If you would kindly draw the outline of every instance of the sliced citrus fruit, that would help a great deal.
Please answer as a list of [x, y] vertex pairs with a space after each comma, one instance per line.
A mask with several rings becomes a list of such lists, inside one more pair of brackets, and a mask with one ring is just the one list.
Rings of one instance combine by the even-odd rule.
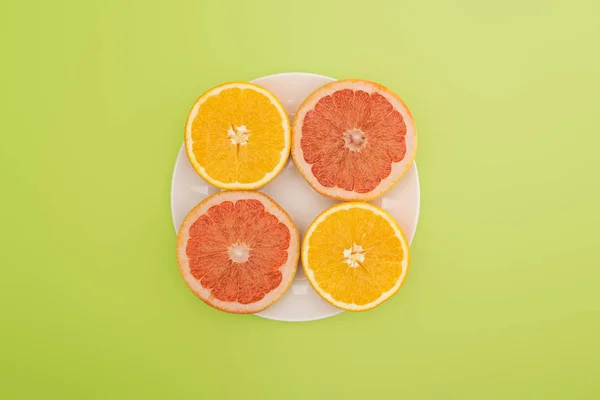
[[271, 181], [284, 167], [289, 155], [291, 138], [289, 119], [282, 105], [272, 93], [262, 87], [249, 83], [235, 82], [221, 85], [209, 90], [197, 99], [188, 116], [185, 128], [185, 145], [187, 154], [191, 164], [198, 174], [209, 183], [222, 189], [235, 190], [256, 189]]
[[387, 300], [399, 290], [406, 276], [409, 265], [409, 245], [399, 225], [387, 212], [371, 204], [360, 202], [339, 203], [326, 210], [313, 221], [306, 232], [302, 246], [302, 263], [307, 278], [319, 295], [336, 307], [351, 311], [362, 311], [372, 309]]
[[290, 285], [295, 275], [299, 254], [299, 235], [293, 222], [283, 209], [267, 196], [259, 192], [231, 191], [209, 196], [194, 208], [186, 217], [179, 231], [177, 241], [177, 257], [180, 271], [187, 285], [204, 302], [218, 309], [233, 313], [253, 313], [263, 310], [280, 298]]
[[388, 89], [376, 83], [360, 80], [343, 80], [330, 83], [316, 90], [301, 105], [295, 117], [292, 128], [292, 157], [300, 172], [314, 189], [323, 195], [341, 200], [368, 200], [380, 196], [394, 185], [406, 173], [414, 158], [416, 150], [416, 131], [410, 112], [402, 100]]

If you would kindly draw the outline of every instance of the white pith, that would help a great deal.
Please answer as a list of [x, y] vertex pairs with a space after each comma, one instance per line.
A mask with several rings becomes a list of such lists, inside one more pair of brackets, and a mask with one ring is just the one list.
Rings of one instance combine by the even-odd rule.
[[[255, 84], [239, 82], [235, 82], [216, 87], [203, 94], [196, 102], [189, 113], [185, 129], [185, 137], [186, 151], [191, 164], [201, 177], [208, 182], [213, 185], [223, 189], [244, 190], [256, 189], [271, 181], [279, 172], [284, 167], [289, 155], [291, 144], [291, 132], [289, 119], [287, 114], [281, 104], [273, 94], [267, 90]], [[233, 182], [223, 182], [211, 177], [201, 165], [196, 161], [193, 151], [193, 141], [191, 140], [192, 124], [197, 115], [202, 104], [209, 98], [219, 94], [221, 91], [236, 88], [243, 90], [253, 90], [266, 96], [281, 116], [284, 139], [284, 146], [280, 153], [280, 160], [272, 170], [265, 173], [264, 177], [257, 181], [249, 183]], [[235, 129], [233, 134], [238, 135]]]
[[250, 254], [250, 250], [248, 246], [244, 243], [235, 243], [228, 249], [228, 253], [230, 258], [233, 263], [243, 263], [248, 261]]
[[[208, 197], [194, 208], [185, 219], [179, 231], [177, 243], [177, 256], [180, 270], [185, 281], [192, 291], [205, 302], [221, 310], [236, 313], [255, 313], [265, 309], [281, 297], [290, 285], [294, 277], [297, 267], [299, 251], [299, 236], [293, 221], [275, 202], [266, 195], [259, 192], [248, 191], [221, 192]], [[213, 297], [210, 289], [204, 288], [191, 273], [189, 266], [189, 259], [186, 253], [186, 248], [189, 237], [189, 230], [192, 224], [211, 207], [226, 201], [236, 202], [243, 199], [252, 199], [260, 201], [268, 212], [276, 217], [290, 229], [290, 244], [287, 250], [288, 258], [280, 269], [282, 276], [281, 284], [277, 288], [266, 294], [264, 298], [254, 303], [248, 304], [243, 304], [236, 302], [229, 302], [220, 300]]]
[[[384, 302], [397, 292], [404, 281], [408, 270], [409, 260], [409, 246], [405, 236], [397, 222], [388, 214], [383, 210], [368, 203], [356, 202], [341, 203], [331, 207], [318, 216], [309, 227], [304, 237], [302, 245], [302, 263], [305, 274], [316, 291], [328, 302], [339, 308], [351, 311], [355, 311], [368, 310]], [[385, 219], [390, 225], [401, 242], [404, 258], [401, 265], [402, 271], [395, 285], [390, 289], [382, 294], [376, 299], [364, 305], [360, 305], [353, 303], [347, 303], [335, 300], [331, 294], [321, 289], [318, 283], [315, 279], [314, 271], [311, 269], [308, 258], [308, 252], [310, 248], [310, 239], [313, 233], [322, 222], [331, 215], [337, 212], [357, 208], [367, 210]]]
[[365, 258], [363, 247], [360, 245], [353, 244], [351, 248], [346, 249], [343, 251], [343, 255], [344, 261], [350, 266], [348, 267], [357, 268], [364, 262]]
[[[312, 187], [318, 192], [324, 195], [342, 200], [369, 200], [379, 197], [394, 185], [406, 172], [414, 160], [417, 142], [415, 125], [409, 111], [401, 100], [388, 90], [379, 85], [366, 81], [342, 80], [330, 83], [312, 93], [305, 101], [298, 111], [293, 123], [292, 153], [295, 164]], [[302, 128], [307, 112], [312, 110], [320, 99], [343, 89], [359, 90], [371, 94], [375, 92], [380, 94], [391, 103], [394, 109], [400, 112], [406, 125], [406, 131], [405, 140], [407, 152], [401, 161], [392, 163], [390, 174], [385, 178], [372, 190], [366, 193], [360, 193], [353, 191], [349, 191], [339, 187], [324, 187], [314, 176], [311, 170], [312, 164], [307, 163], [304, 159], [300, 143], [302, 136]]]
[[355, 128], [347, 131], [343, 134], [345, 145], [350, 151], [356, 151], [360, 152], [367, 144], [367, 139], [363, 131]]
[[238, 127], [233, 127], [228, 130], [228, 135], [233, 145], [246, 145], [250, 136], [250, 132], [245, 125], [242, 125]]

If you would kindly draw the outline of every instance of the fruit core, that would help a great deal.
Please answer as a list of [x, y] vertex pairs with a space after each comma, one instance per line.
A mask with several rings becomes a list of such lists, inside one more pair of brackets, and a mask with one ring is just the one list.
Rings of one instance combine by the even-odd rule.
[[349, 150], [354, 151], [359, 151], [363, 149], [367, 143], [367, 139], [363, 131], [359, 129], [350, 129], [343, 134], [344, 138], [345, 145]]
[[244, 263], [249, 260], [250, 250], [246, 244], [240, 243], [238, 242], [231, 246], [228, 250], [229, 257], [233, 263]]
[[232, 124], [230, 129], [228, 131], [228, 135], [233, 145], [247, 145], [250, 134], [250, 132], [245, 125], [242, 125], [237, 127]]
[[356, 268], [364, 262], [365, 258], [365, 252], [362, 246], [360, 245], [353, 244], [352, 247], [343, 251], [343, 255], [344, 261], [350, 266], [348, 267]]

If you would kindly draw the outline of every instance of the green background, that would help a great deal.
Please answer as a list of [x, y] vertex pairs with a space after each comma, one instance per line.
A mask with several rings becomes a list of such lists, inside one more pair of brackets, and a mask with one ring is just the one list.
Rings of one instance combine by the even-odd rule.
[[[14, 1], [0, 5], [2, 40], [0, 176], [2, 183], [0, 281], [0, 398], [113, 399], [338, 399], [394, 398], [417, 399], [600, 399], [600, 264], [598, 260], [600, 186], [599, 71], [600, 6], [596, 0], [546, 1], [322, 1], [37, 1]], [[417, 158], [422, 184], [421, 218], [413, 246], [411, 271], [400, 294], [376, 310], [308, 323], [281, 323], [250, 316], [233, 316], [208, 308], [188, 291], [178, 273], [174, 253], [175, 238], [169, 207], [170, 180], [188, 109], [201, 92], [226, 80], [244, 80], [284, 71], [308, 71], [336, 77], [358, 77], [378, 81], [400, 94], [412, 110], [419, 129], [420, 146]]]

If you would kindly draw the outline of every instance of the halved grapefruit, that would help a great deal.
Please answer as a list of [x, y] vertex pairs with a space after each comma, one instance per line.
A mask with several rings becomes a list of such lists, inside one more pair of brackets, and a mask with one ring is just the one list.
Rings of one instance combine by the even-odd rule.
[[388, 89], [376, 83], [362, 80], [341, 80], [326, 85], [313, 92], [301, 105], [292, 124], [292, 157], [298, 169], [312, 187], [322, 195], [341, 200], [369, 200], [380, 196], [398, 182], [407, 171], [414, 159], [417, 143], [415, 126], [409, 110], [400, 98]]
[[177, 241], [177, 257], [180, 271], [187, 285], [199, 298], [212, 307], [231, 313], [256, 313], [268, 307], [281, 297], [293, 281], [299, 257], [299, 235], [293, 222], [283, 209], [267, 196], [259, 192], [238, 191], [218, 193], [208, 197], [194, 208], [186, 217], [179, 231]]

